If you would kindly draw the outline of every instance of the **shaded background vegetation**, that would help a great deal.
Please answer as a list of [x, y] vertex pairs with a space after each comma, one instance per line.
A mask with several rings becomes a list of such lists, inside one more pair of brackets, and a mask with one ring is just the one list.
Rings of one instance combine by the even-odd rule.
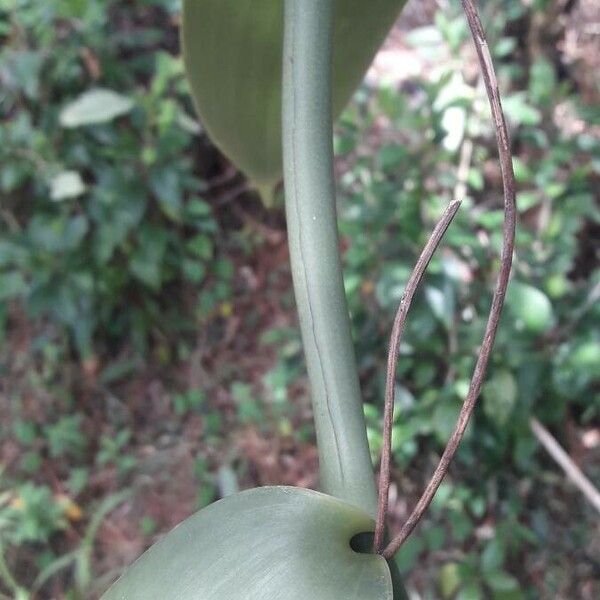
[[[11, 598], [94, 598], [157, 537], [197, 509], [239, 488], [278, 483], [318, 487], [314, 434], [291, 286], [281, 201], [268, 209], [210, 143], [194, 116], [178, 52], [179, 3], [172, 0], [0, 0], [0, 595]], [[490, 0], [482, 6], [511, 128], [519, 190], [520, 221], [514, 274], [489, 376], [475, 417], [457, 459], [426, 518], [397, 557], [414, 598], [597, 598], [600, 594], [600, 532], [597, 515], [542, 450], [529, 429], [532, 416], [543, 422], [594, 482], [600, 482], [600, 109], [600, 10], [593, 0]], [[464, 398], [491, 297], [500, 242], [501, 184], [488, 111], [473, 51], [458, 2], [411, 1], [336, 129], [341, 243], [374, 465], [378, 457], [387, 335], [410, 268], [442, 208], [454, 197], [466, 198], [412, 310], [398, 371], [392, 519], [400, 525], [435, 465]]]

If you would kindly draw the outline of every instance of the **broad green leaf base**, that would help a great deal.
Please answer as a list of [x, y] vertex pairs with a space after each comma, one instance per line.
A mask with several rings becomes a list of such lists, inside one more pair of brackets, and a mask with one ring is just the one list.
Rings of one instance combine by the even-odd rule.
[[104, 596], [101, 600], [388, 600], [403, 598], [403, 591], [394, 597], [390, 570], [385, 560], [380, 555], [356, 553], [350, 546], [350, 540], [357, 534], [373, 530], [373, 520], [362, 511], [337, 499], [314, 491], [290, 487], [263, 487], [230, 496], [200, 511], [182, 523], [138, 559]]

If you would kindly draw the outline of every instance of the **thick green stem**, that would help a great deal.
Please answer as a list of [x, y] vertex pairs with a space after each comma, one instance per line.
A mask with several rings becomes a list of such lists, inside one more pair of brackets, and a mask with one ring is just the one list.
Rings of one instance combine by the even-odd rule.
[[373, 517], [376, 513], [376, 497], [373, 471], [369, 453], [356, 365], [342, 275], [336, 217], [333, 164], [331, 101], [331, 74], [333, 15], [333, 0], [286, 0], [285, 7], [282, 125], [286, 208], [293, 279], [311, 388], [320, 460], [321, 486], [324, 491], [363, 509]]

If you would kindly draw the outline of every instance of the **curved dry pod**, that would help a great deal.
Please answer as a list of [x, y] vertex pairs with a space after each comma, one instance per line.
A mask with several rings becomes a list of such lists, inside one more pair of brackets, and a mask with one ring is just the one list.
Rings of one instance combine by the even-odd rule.
[[[283, 0], [184, 0], [182, 33], [184, 61], [196, 106], [205, 128], [217, 146], [259, 186], [266, 187], [278, 182], [282, 175], [281, 126], [281, 83], [283, 28]], [[335, 0], [333, 52], [333, 117], [339, 114], [360, 82], [373, 57], [407, 0]]]
[[[324, 494], [299, 488], [281, 486], [258, 488], [227, 497], [200, 511], [182, 523], [140, 557], [105, 594], [101, 600], [310, 600], [393, 600], [392, 578], [387, 562], [380, 555], [356, 553], [350, 546], [350, 541], [356, 534], [373, 530], [373, 520], [359, 509]], [[404, 598], [402, 590], [395, 598]]]

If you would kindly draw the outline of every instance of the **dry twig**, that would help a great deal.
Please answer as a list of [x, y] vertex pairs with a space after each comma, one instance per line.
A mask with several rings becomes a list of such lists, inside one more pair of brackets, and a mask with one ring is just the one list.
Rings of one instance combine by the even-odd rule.
[[428, 485], [413, 511], [399, 533], [381, 553], [386, 558], [391, 558], [417, 525], [433, 498], [446, 473], [460, 443], [482, 387], [499, 321], [509, 279], [513, 254], [516, 220], [515, 196], [516, 192], [508, 132], [501, 105], [497, 82], [491, 57], [477, 9], [473, 0], [461, 0], [474, 41], [486, 90], [490, 104], [496, 135], [500, 159], [504, 192], [505, 215], [501, 266], [484, 337], [474, 371], [467, 397], [462, 407], [454, 430]]
[[530, 427], [535, 436], [554, 460], [558, 463], [572, 483], [577, 487], [596, 510], [600, 513], [600, 493], [581, 470], [568, 455], [546, 428], [537, 420], [537, 419], [533, 418], [530, 421]]
[[381, 548], [385, 527], [385, 518], [387, 512], [390, 478], [391, 442], [391, 434], [395, 393], [395, 377], [397, 358], [406, 319], [414, 295], [432, 257], [460, 206], [461, 200], [454, 200], [448, 206], [434, 229], [417, 262], [405, 287], [394, 321], [388, 354], [386, 386], [385, 391], [383, 442], [380, 470], [378, 508], [374, 540], [374, 546], [376, 553]]

